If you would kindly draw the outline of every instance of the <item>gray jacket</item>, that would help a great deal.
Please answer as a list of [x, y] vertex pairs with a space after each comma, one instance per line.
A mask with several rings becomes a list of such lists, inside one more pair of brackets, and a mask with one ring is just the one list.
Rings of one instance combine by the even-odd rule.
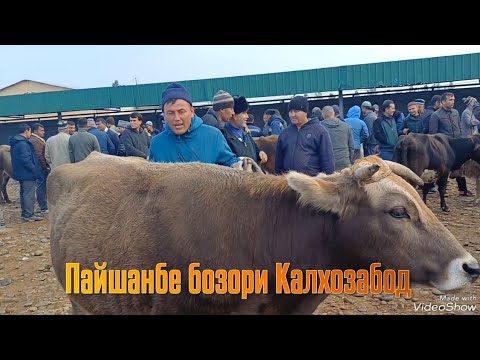
[[373, 111], [370, 111], [365, 117], [363, 120], [365, 123], [367, 127], [369, 132], [369, 136], [366, 142], [366, 144], [372, 146], [377, 145], [377, 142], [374, 136], [373, 124], [377, 117]]
[[462, 113], [461, 118], [461, 125], [462, 135], [463, 137], [467, 137], [475, 134], [479, 132], [477, 126], [480, 122], [480, 121], [476, 119], [472, 112], [472, 109], [467, 107]]
[[354, 151], [354, 144], [352, 130], [350, 126], [346, 123], [337, 118], [322, 120], [320, 123], [324, 126], [329, 133], [332, 142], [335, 164], [335, 171], [339, 171], [351, 165]]
[[63, 164], [69, 163], [71, 162], [69, 154], [69, 141], [70, 135], [63, 132], [59, 132], [58, 134], [51, 137], [47, 139], [46, 143], [45, 152], [45, 157], [47, 162], [50, 166], [51, 170]]
[[76, 163], [81, 161], [85, 159], [91, 152], [96, 151], [101, 152], [99, 143], [96, 137], [92, 134], [88, 133], [86, 129], [79, 129], [79, 131], [70, 136], [69, 141], [69, 155], [71, 163]]
[[459, 138], [462, 136], [461, 131], [460, 120], [460, 116], [457, 110], [453, 109], [450, 111], [445, 110], [444, 108], [440, 108], [433, 113], [430, 118], [429, 131], [430, 134], [442, 133], [453, 138]]
[[225, 123], [218, 119], [216, 112], [211, 108], [210, 108], [205, 115], [201, 118], [204, 124], [212, 126], [217, 128], [220, 129], [224, 128]]

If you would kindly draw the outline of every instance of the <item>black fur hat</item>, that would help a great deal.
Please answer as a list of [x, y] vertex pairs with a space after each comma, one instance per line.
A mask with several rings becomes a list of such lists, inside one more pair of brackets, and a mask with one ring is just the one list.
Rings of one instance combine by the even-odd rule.
[[239, 114], [243, 112], [247, 112], [249, 108], [249, 104], [244, 96], [234, 96], [234, 112], [235, 114]]

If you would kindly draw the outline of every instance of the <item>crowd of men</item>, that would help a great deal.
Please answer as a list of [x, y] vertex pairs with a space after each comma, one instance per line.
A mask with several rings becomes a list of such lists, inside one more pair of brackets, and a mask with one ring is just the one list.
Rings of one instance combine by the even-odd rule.
[[[249, 104], [244, 96], [234, 96], [223, 90], [218, 91], [213, 98], [212, 106], [202, 118], [196, 116], [190, 92], [182, 84], [172, 83], [162, 93], [162, 109], [165, 122], [164, 131], [157, 130], [149, 120], [144, 125], [142, 114], [134, 111], [130, 116], [129, 126], [123, 127], [116, 126], [113, 118], [79, 119], [76, 127], [74, 122], [58, 121], [58, 134], [44, 141], [44, 126], [37, 123], [32, 126], [21, 124], [17, 135], [10, 139], [13, 169], [13, 177], [20, 182], [21, 218], [26, 221], [40, 221], [48, 211], [46, 199], [46, 180], [50, 171], [63, 164], [81, 162], [93, 151], [120, 156], [135, 156], [154, 162], [187, 162], [196, 161], [240, 168], [244, 157], [251, 158], [261, 164], [268, 162], [268, 155], [257, 146], [252, 137], [278, 135], [275, 165], [276, 175], [293, 170], [314, 176], [320, 172], [330, 174], [348, 167], [357, 159], [365, 155], [378, 154], [382, 159], [391, 160], [399, 137], [411, 133], [442, 133], [454, 138], [469, 136], [478, 132], [480, 107], [475, 99], [466, 101], [467, 107], [461, 116], [454, 108], [455, 96], [450, 92], [433, 96], [426, 109], [424, 99], [416, 99], [409, 103], [407, 117], [397, 110], [392, 100], [386, 100], [379, 106], [366, 101], [349, 109], [344, 120], [339, 114], [338, 105], [315, 108], [310, 112], [308, 100], [305, 96], [296, 96], [288, 103], [288, 112], [291, 124], [287, 124], [276, 109], [268, 109], [263, 113], [264, 128], [255, 126], [253, 116], [248, 113]], [[471, 196], [464, 179], [457, 179], [460, 195]], [[38, 203], [38, 210], [34, 211], [35, 199]], [[5, 223], [0, 215], [0, 226]]]

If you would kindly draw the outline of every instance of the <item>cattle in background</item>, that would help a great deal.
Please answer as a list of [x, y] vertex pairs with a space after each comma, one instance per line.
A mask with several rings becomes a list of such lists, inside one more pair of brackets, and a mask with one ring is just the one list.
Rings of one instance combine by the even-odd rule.
[[[277, 294], [275, 286], [275, 263], [290, 263], [290, 269], [309, 270], [330, 269], [368, 269], [373, 262], [381, 262], [384, 269], [409, 270], [411, 283], [435, 287], [444, 291], [461, 288], [476, 280], [480, 273], [478, 262], [461, 245], [422, 201], [415, 189], [397, 174], [419, 184], [424, 182], [401, 164], [385, 162], [375, 156], [365, 157], [340, 173], [313, 177], [293, 171], [281, 176], [254, 174], [216, 165], [195, 163], [170, 164], [166, 163], [149, 163], [140, 159], [115, 157], [94, 152], [80, 163], [63, 165], [53, 170], [46, 181], [51, 228], [51, 252], [53, 268], [62, 287], [66, 290], [66, 263], [79, 263], [81, 269], [95, 270], [94, 263], [107, 262], [107, 269], [130, 270], [153, 270], [158, 263], [167, 263], [167, 269], [179, 269], [181, 273], [181, 291], [177, 294], [69, 294], [74, 313], [104, 314], [227, 314], [231, 313], [270, 314], [312, 313], [328, 294], [315, 294], [310, 290], [300, 295]], [[200, 263], [200, 269], [268, 270], [268, 293], [252, 294], [245, 300], [238, 294], [191, 294], [188, 289], [188, 266], [195, 262]], [[260, 214], [253, 220], [248, 214]], [[104, 200], [98, 201], [99, 192]]]
[[474, 202], [477, 204], [480, 203], [480, 165], [477, 161], [469, 160], [458, 170], [451, 172], [450, 177], [451, 178], [462, 176], [468, 177], [476, 182], [476, 194]]
[[[448, 178], [450, 171], [459, 169], [467, 160], [471, 159], [480, 162], [480, 135], [475, 135], [468, 138], [458, 138], [454, 139], [442, 134], [419, 134], [414, 133], [401, 136], [394, 150], [393, 162], [394, 161], [406, 166], [419, 176], [423, 174], [424, 170], [428, 169], [436, 171], [438, 178], [437, 182], [441, 208], [445, 212], [450, 211], [445, 201], [445, 195]], [[429, 186], [422, 186], [423, 200], [426, 204], [427, 195], [430, 188]]]
[[253, 138], [258, 147], [267, 154], [268, 158], [267, 163], [260, 165], [263, 171], [270, 174], [275, 174], [275, 168], [276, 150], [278, 139], [278, 135], [269, 135], [271, 136]]
[[1, 194], [0, 198], [1, 202], [11, 203], [7, 193], [7, 185], [9, 180], [13, 173], [12, 170], [11, 154], [9, 145], [0, 145], [0, 165], [1, 187]]

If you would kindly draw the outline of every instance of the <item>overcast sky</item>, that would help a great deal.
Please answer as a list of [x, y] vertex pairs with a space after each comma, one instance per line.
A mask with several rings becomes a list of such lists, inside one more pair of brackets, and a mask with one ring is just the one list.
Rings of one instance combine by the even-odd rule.
[[122, 85], [142, 84], [268, 73], [349, 65], [480, 52], [480, 45], [354, 45], [287, 45], [227, 45], [197, 45], [191, 46], [181, 45], [114, 45], [31, 45], [0, 45], [0, 88], [28, 79], [66, 87], [79, 88], [108, 87], [116, 80]]

